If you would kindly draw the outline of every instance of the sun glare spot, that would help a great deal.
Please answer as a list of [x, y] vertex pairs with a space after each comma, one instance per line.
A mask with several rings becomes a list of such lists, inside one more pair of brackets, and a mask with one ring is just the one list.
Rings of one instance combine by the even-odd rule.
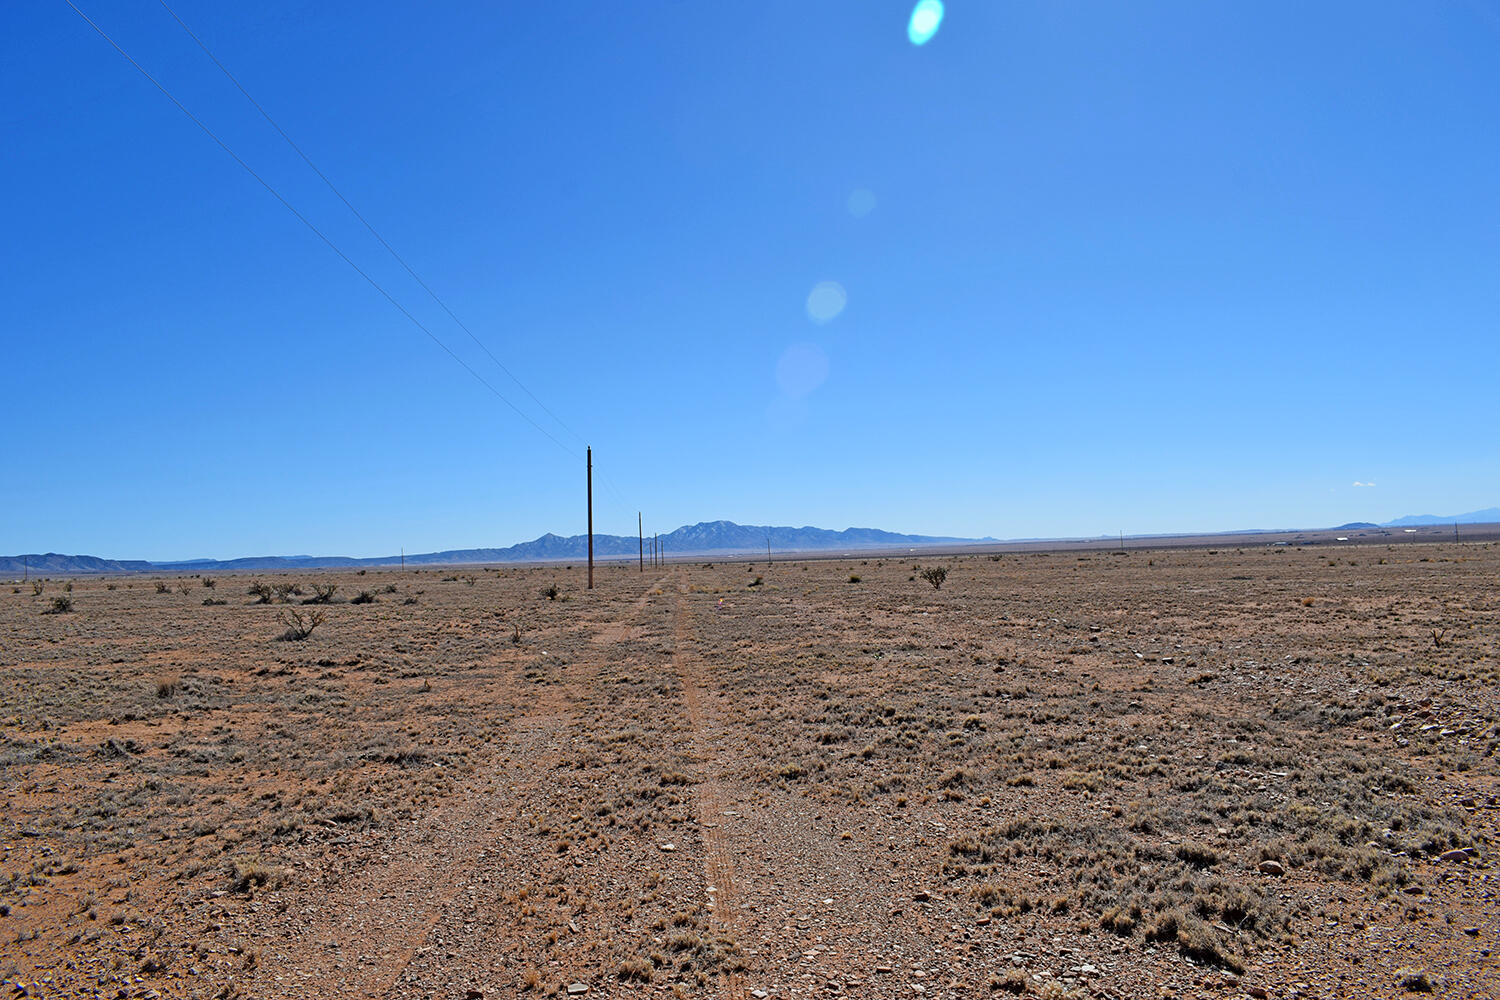
[[941, 0], [920, 0], [913, 9], [908, 26], [908, 37], [912, 44], [920, 46], [929, 41], [938, 31], [944, 16], [944, 5]]

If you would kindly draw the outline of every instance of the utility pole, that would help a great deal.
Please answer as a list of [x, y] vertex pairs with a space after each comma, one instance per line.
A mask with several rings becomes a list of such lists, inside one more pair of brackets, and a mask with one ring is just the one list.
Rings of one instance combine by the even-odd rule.
[[591, 447], [586, 447], [587, 489], [588, 568], [587, 589], [593, 589], [594, 583], [594, 557], [593, 534], [592, 505], [592, 476]]
[[29, 581], [29, 555], [23, 555], [23, 582]]
[[401, 570], [404, 574], [404, 545], [401, 548]]
[[768, 569], [772, 562], [770, 537], [768, 533], [766, 540], [767, 552], [767, 561]]
[[1455, 542], [1458, 543], [1459, 541], [1459, 526], [1456, 520], [1454, 524], [1454, 528]]
[[1120, 550], [1122, 553], [1125, 551], [1125, 547], [1123, 537], [1123, 530], [1121, 530], [1120, 535]]
[[644, 573], [644, 553], [643, 530], [643, 524], [641, 512], [638, 511], [638, 540], [640, 548], [639, 556], [640, 568], [640, 572]]

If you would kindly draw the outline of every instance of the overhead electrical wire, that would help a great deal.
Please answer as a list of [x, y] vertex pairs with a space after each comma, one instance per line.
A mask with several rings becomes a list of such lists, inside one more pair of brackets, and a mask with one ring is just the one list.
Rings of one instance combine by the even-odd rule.
[[63, 0], [83, 20], [247, 173], [415, 326], [509, 408], [567, 454], [574, 455], [573, 451], [502, 393], [410, 312], [373, 277], [356, 263], [310, 220], [295, 207], [272, 185], [257, 172], [92, 19], [71, 0]]
[[303, 161], [406, 272], [442, 309], [448, 316], [536, 405], [579, 442], [584, 444], [584, 439], [534, 394], [489, 348], [459, 317], [350, 201], [285, 130], [184, 21], [165, 0], [157, 0], [160, 4], [203, 52]]

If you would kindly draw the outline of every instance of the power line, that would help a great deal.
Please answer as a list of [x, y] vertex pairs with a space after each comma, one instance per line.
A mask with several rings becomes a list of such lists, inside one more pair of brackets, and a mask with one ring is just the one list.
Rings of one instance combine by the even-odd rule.
[[490, 359], [539, 407], [561, 427], [583, 444], [584, 439], [540, 400], [480, 339], [356, 208], [268, 112], [213, 53], [201, 39], [164, 0], [159, 0], [160, 4], [198, 46], [292, 149], [401, 266]]
[[93, 29], [242, 168], [338, 256], [439, 347], [520, 417], [569, 455], [575, 454], [545, 428], [517, 406], [424, 325], [369, 274], [358, 265], [312, 222], [292, 205], [280, 192], [261, 176], [200, 119], [194, 114], [71, 0], [63, 0]]

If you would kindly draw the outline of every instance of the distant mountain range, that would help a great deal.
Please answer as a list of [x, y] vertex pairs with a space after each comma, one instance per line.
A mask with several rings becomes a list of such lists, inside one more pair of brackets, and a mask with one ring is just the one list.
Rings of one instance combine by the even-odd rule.
[[[723, 520], [684, 526], [660, 537], [665, 556], [753, 554], [764, 552], [769, 544], [773, 553], [868, 550], [900, 547], [956, 545], [996, 541], [992, 538], [977, 539], [903, 534], [868, 528], [851, 528], [840, 531], [811, 527], [752, 526]], [[226, 560], [207, 559], [180, 561], [110, 560], [92, 556], [72, 556], [51, 553], [0, 557], [0, 574], [115, 574], [157, 572], [271, 571], [316, 568], [341, 568], [399, 564], [401, 556], [362, 558], [311, 555], [249, 557]], [[549, 532], [534, 540], [502, 548], [478, 548], [405, 555], [405, 563], [410, 566], [581, 560], [587, 557], [587, 535], [561, 536]], [[617, 535], [595, 534], [593, 543], [596, 559], [634, 558], [639, 554], [639, 540]]]
[[1383, 524], [1387, 527], [1412, 527], [1416, 526], [1487, 523], [1500, 523], [1500, 506], [1461, 514], [1445, 516], [1424, 514], [1405, 516]]
[[[870, 528], [850, 528], [840, 531], [811, 527], [754, 526], [721, 520], [684, 526], [659, 537], [667, 557], [765, 553], [768, 541], [773, 553], [806, 553], [993, 543], [998, 539], [901, 534]], [[37, 575], [108, 574], [181, 572], [266, 571], [394, 565], [401, 561], [399, 556], [364, 558], [300, 555], [178, 561], [113, 560], [85, 555], [43, 554], [0, 556], [0, 574], [8, 576], [28, 572]], [[549, 532], [534, 540], [500, 548], [474, 548], [405, 555], [405, 564], [413, 566], [574, 561], [587, 558], [587, 535], [560, 536]], [[1466, 524], [1500, 523], [1500, 506], [1458, 515], [1409, 515], [1378, 525], [1368, 522], [1351, 522], [1329, 530], [1350, 530]], [[594, 549], [597, 560], [637, 557], [639, 540], [626, 536], [595, 534]], [[1258, 534], [1264, 528], [1218, 534]], [[1048, 539], [1011, 540], [1036, 542]]]

